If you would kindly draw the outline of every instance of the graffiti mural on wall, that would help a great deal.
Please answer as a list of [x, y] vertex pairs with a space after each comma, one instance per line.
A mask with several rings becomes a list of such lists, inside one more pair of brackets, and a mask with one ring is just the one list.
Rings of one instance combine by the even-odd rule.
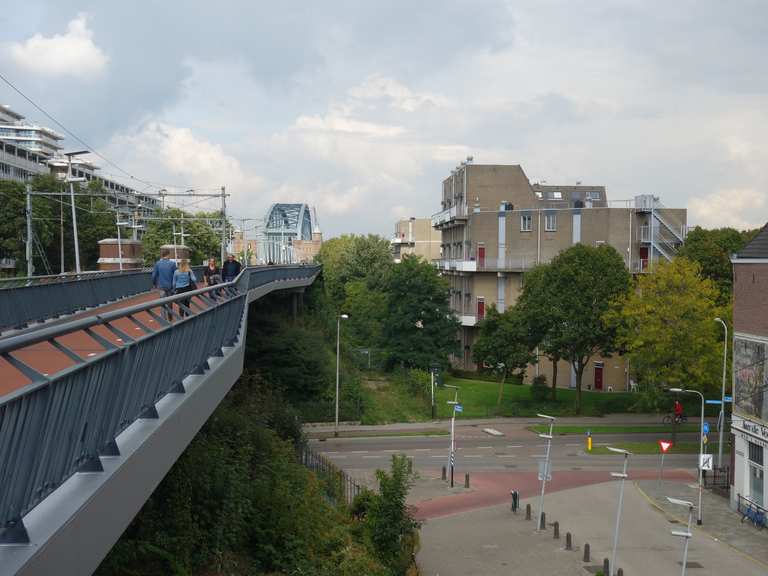
[[734, 345], [734, 382], [735, 386], [734, 395], [735, 410], [742, 415], [755, 417], [762, 420], [768, 418], [768, 366], [766, 366], [766, 357], [768, 345], [766, 343], [736, 338]]

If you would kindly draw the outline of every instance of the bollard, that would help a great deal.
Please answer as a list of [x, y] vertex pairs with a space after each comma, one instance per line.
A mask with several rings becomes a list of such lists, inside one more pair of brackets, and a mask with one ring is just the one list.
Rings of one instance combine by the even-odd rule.
[[469, 488], [470, 486], [470, 477], [469, 473], [465, 473], [465, 481], [464, 486], [465, 488]]
[[587, 543], [585, 543], [584, 547], [583, 562], [588, 563], [586, 562], [590, 562], [590, 545]]
[[609, 559], [608, 558], [604, 558], [603, 563], [603, 574], [606, 576], [611, 576]]
[[622, 568], [619, 568], [616, 573], [616, 576], [624, 576], [624, 573]]
[[412, 474], [413, 468], [413, 460], [412, 458], [408, 458], [407, 461], [407, 468], [408, 474]]
[[572, 543], [572, 536], [570, 532], [566, 532], [566, 542], [565, 549], [569, 551], [573, 550]]
[[444, 482], [446, 480], [447, 476], [446, 472], [446, 468], [444, 465], [442, 468], [442, 473], [441, 478]]
[[545, 530], [546, 528], [546, 514], [547, 513], [543, 512], [541, 514], [541, 522], [539, 528], [541, 530]]
[[531, 520], [531, 506], [532, 505], [528, 504], [526, 506], [526, 520]]
[[554, 539], [558, 539], [560, 538], [559, 529], [559, 522], [555, 521], [553, 525], [554, 530], [553, 533], [553, 537]]

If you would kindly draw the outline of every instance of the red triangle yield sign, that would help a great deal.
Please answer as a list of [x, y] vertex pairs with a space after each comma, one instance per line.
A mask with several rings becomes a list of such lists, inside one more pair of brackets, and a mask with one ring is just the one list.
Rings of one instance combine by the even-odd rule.
[[663, 453], [666, 453], [668, 450], [673, 444], [671, 441], [659, 440], [658, 443], [660, 448]]

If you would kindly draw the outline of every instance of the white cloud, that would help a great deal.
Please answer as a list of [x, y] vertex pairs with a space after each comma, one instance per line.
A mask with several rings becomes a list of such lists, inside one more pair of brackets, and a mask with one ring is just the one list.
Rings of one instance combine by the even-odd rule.
[[20, 68], [36, 75], [51, 78], [69, 77], [80, 78], [88, 78], [102, 73], [106, 68], [110, 58], [93, 42], [93, 32], [88, 26], [88, 15], [81, 13], [68, 23], [66, 33], [46, 37], [37, 33], [23, 42], [11, 43], [8, 48], [12, 61]]
[[388, 137], [400, 135], [404, 132], [404, 128], [397, 126], [390, 126], [357, 120], [333, 112], [323, 116], [299, 116], [295, 123], [295, 127], [300, 130], [342, 132], [378, 137]]
[[373, 101], [380, 99], [385, 99], [389, 101], [390, 107], [407, 112], [414, 112], [424, 106], [444, 107], [449, 105], [449, 100], [442, 95], [425, 92], [414, 92], [407, 86], [390, 77], [377, 74], [368, 77], [360, 84], [349, 90], [349, 95], [353, 98], [360, 100]]
[[762, 216], [768, 206], [765, 194], [749, 188], [720, 190], [703, 197], [691, 199], [688, 205], [690, 211], [689, 222], [708, 228], [716, 228], [729, 226], [739, 229], [756, 228], [761, 226], [765, 223]]

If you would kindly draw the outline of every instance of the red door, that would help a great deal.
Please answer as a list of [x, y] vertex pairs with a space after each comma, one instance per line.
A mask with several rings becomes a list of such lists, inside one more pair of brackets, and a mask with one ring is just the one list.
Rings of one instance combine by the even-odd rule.
[[479, 321], [483, 319], [484, 317], [485, 306], [484, 299], [478, 299], [477, 304], [477, 320]]
[[482, 246], [478, 246], [478, 254], [477, 258], [478, 262], [478, 267], [482, 269], [483, 267], [484, 269], [485, 257], [485, 246], [480, 245]]
[[639, 256], [641, 265], [640, 268], [643, 271], [647, 269], [648, 265], [648, 247], [639, 247]]
[[594, 368], [594, 390], [603, 390], [603, 365], [596, 365]]

